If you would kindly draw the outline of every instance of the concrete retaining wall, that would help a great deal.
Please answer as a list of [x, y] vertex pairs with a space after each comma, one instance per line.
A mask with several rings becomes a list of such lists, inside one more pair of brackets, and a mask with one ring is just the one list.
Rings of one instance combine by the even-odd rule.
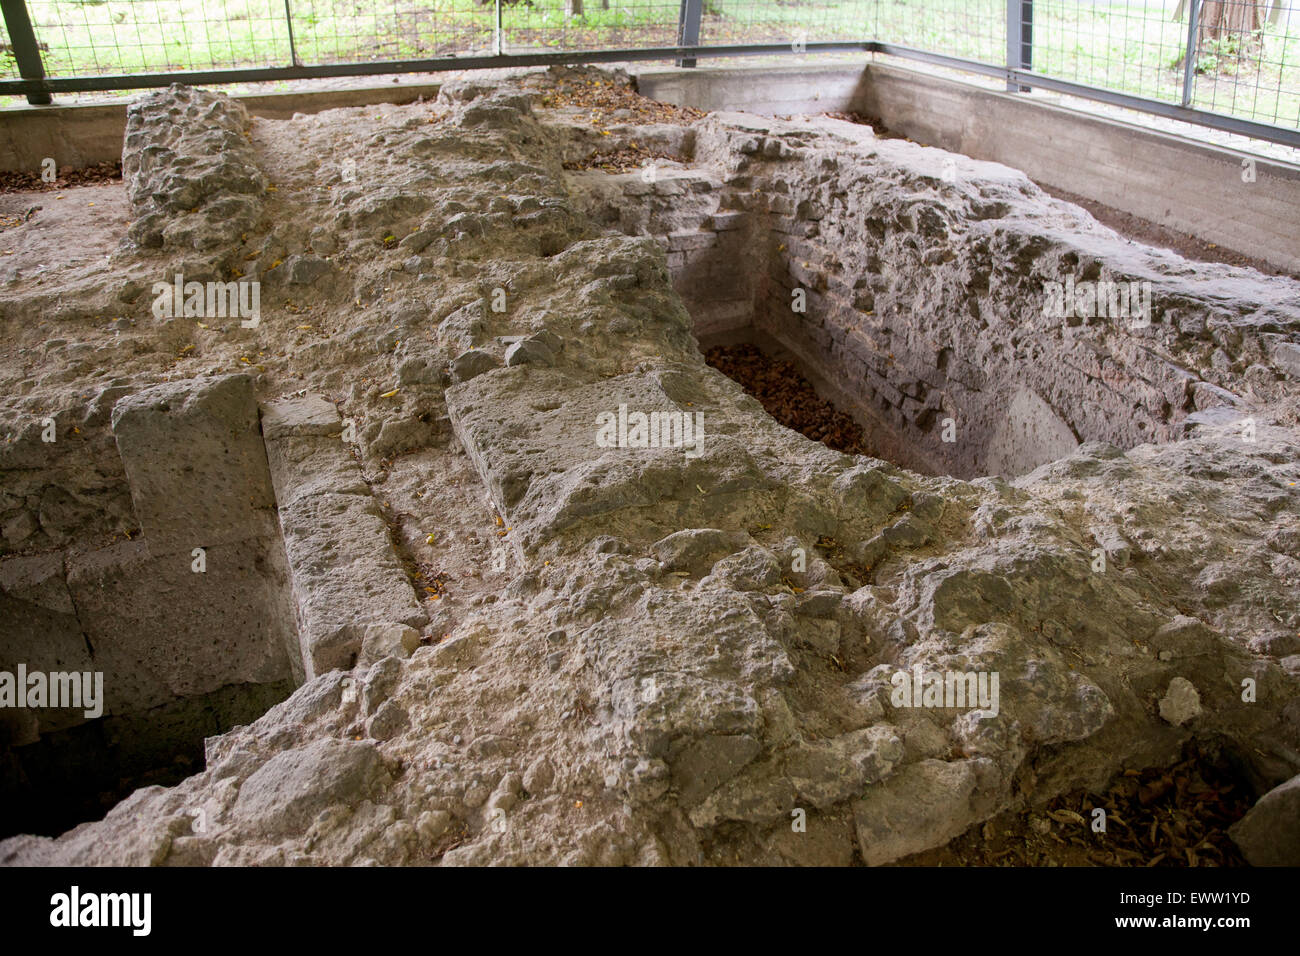
[[[0, 110], [0, 170], [38, 172], [44, 157], [53, 157], [60, 168], [66, 165], [77, 167], [120, 160], [126, 124], [127, 98], [119, 103], [17, 107]], [[437, 97], [439, 84], [390, 85], [305, 93], [299, 92], [237, 97], [253, 116], [270, 119], [289, 119], [296, 113], [312, 114], [328, 109], [389, 103], [398, 104]]]

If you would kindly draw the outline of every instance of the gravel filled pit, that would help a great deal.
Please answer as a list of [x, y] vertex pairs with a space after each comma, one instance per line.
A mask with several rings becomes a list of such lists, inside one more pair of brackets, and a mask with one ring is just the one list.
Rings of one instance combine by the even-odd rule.
[[705, 351], [706, 362], [737, 382], [763, 405], [764, 409], [780, 423], [835, 450], [850, 454], [872, 455], [860, 426], [847, 414], [819, 395], [813, 385], [801, 374], [793, 361], [774, 358], [752, 343], [728, 346], [716, 346]]

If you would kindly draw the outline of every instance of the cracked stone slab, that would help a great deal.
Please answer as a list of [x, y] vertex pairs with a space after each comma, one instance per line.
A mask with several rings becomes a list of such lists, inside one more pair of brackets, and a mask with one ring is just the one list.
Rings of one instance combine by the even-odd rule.
[[350, 668], [361, 649], [367, 626], [380, 621], [422, 627], [427, 620], [389, 538], [387, 527], [375, 502], [369, 496], [328, 492], [298, 498], [279, 512], [292, 581], [291, 592], [295, 607], [304, 662], [309, 678], [334, 668]]
[[113, 431], [131, 489], [135, 509], [147, 539], [159, 548], [182, 549], [222, 544], [264, 536], [275, 499], [258, 422], [258, 409], [251, 378], [243, 374], [156, 385], [120, 399], [112, 410]]

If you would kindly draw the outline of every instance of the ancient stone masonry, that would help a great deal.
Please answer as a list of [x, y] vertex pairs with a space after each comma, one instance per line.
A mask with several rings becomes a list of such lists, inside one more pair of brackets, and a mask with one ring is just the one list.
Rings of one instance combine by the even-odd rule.
[[[159, 760], [168, 764], [185, 741], [250, 717], [288, 694], [302, 674], [292, 630], [286, 627], [282, 595], [286, 577], [251, 379], [237, 375], [211, 380], [161, 384], [118, 398], [111, 414], [112, 433], [133, 506], [133, 520], [123, 541], [103, 542], [104, 519], [87, 508], [84, 522], [67, 530], [65, 549], [15, 555], [0, 563], [5, 640], [0, 650], [0, 669], [103, 675], [102, 720], [88, 720], [83, 709], [3, 710], [13, 750], [6, 790], [25, 777], [39, 802], [56, 800], [54, 794], [81, 776], [103, 788]], [[80, 428], [68, 427], [58, 436], [57, 429], [45, 447], [72, 446], [55, 460], [75, 458]], [[82, 757], [60, 768], [48, 756], [61, 747]], [[156, 722], [158, 731], [143, 735], [136, 724], [144, 718]], [[68, 494], [93, 499], [74, 482]], [[25, 819], [27, 805], [15, 809]]]
[[[261, 214], [210, 258], [266, 282], [261, 324], [148, 318], [147, 288], [191, 252], [131, 251], [96, 284], [78, 275], [59, 334], [86, 341], [124, 389], [111, 414], [125, 468], [95, 529], [120, 521], [124, 474], [144, 533], [187, 544], [199, 526], [266, 544], [285, 563], [232, 588], [245, 595], [284, 574], [276, 626], [298, 652], [297, 690], [256, 720], [207, 738], [204, 769], [175, 786], [141, 788], [104, 818], [56, 838], [28, 835], [0, 842], [0, 862], [90, 864], [887, 863], [945, 843], [995, 814], [1176, 760], [1188, 741], [1215, 741], [1239, 756], [1249, 786], [1262, 795], [1300, 772], [1300, 502], [1297, 498], [1300, 284], [1132, 245], [1009, 169], [873, 136], [868, 128], [823, 118], [782, 121], [728, 113], [652, 126], [564, 105], [567, 88], [627, 80], [598, 70], [556, 70], [497, 81], [457, 80], [431, 102], [253, 123], [246, 179], [228, 193], [261, 198]], [[704, 364], [697, 338], [762, 333], [790, 350], [871, 425], [889, 460], [843, 455], [780, 426], [732, 381]], [[180, 488], [190, 471], [132, 453], [149, 428], [202, 428], [218, 407], [237, 420], [222, 454], [242, 457], [198, 507], [152, 515], [146, 488]], [[85, 386], [34, 361], [43, 331], [10, 320], [2, 331], [32, 358], [4, 366], [7, 423], [71, 406]], [[1150, 282], [1150, 320], [1044, 312], [1053, 282]], [[174, 90], [149, 99], [159, 116], [189, 108], [187, 138], [222, 134], [229, 116], [196, 91]], [[654, 143], [656, 171], [617, 174], [571, 168], [597, 145], [627, 147]], [[16, 562], [52, 562], [44, 529], [29, 553], [0, 560], [5, 602], [36, 579]], [[1258, 846], [1292, 793], [1278, 791], [1241, 824], [1242, 845]], [[971, 675], [969, 698], [929, 692], [931, 674]], [[141, 319], [118, 338], [97, 317], [125, 306]], [[189, 212], [136, 212], [163, 236]], [[63, 608], [55, 586], [27, 602], [48, 617]], [[139, 167], [149, 135], [127, 142], [126, 167]], [[16, 315], [48, 291], [18, 284]], [[681, 440], [650, 442], [634, 415]], [[32, 446], [31, 471], [62, 467]], [[157, 154], [163, 179], [177, 160]]]
[[[821, 118], [815, 126], [717, 114], [693, 132], [693, 165], [665, 164], [650, 186], [639, 173], [613, 177], [588, 174], [577, 183], [593, 217], [631, 234], [653, 234], [666, 246], [675, 286], [687, 302], [701, 337], [754, 328], [797, 355], [847, 407], [856, 407], [887, 456], [916, 469], [972, 477], [984, 474], [1018, 475], [1067, 453], [1082, 440], [1107, 441], [1125, 447], [1182, 436], [1185, 423], [1245, 417], [1246, 396], [1276, 399], [1281, 376], [1294, 375], [1294, 344], [1281, 332], [1293, 328], [1297, 292], [1226, 266], [1192, 266], [1172, 254], [1125, 241], [1075, 207], [1049, 198], [1012, 170], [896, 140], [874, 140], [870, 128]], [[847, 158], [829, 143], [824, 129], [857, 145]], [[944, 442], [943, 422], [950, 417], [962, 440]]]
[[350, 667], [361, 653], [368, 627], [423, 625], [428, 621], [394, 552], [382, 518], [357, 465], [341, 440], [343, 426], [335, 407], [317, 395], [283, 400], [264, 407], [262, 423], [293, 585], [300, 654], [308, 677], [339, 667]]
[[123, 175], [135, 217], [128, 232], [129, 239], [143, 247], [194, 251], [227, 250], [260, 218], [262, 199], [267, 183], [256, 162], [254, 150], [247, 140], [249, 117], [243, 106], [230, 98], [174, 86], [169, 90], [150, 94], [133, 103], [128, 110], [126, 145], [123, 155]]

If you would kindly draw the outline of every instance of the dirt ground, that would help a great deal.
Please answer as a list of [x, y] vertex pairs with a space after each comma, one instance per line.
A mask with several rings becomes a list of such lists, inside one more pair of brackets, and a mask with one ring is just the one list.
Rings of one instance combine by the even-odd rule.
[[1250, 809], [1250, 795], [1225, 758], [1190, 749], [1184, 760], [1164, 770], [1126, 771], [1100, 795], [1079, 791], [1059, 797], [1041, 809], [1005, 812], [959, 836], [945, 847], [915, 855], [899, 862], [911, 866], [1077, 866], [1236, 867], [1248, 865], [1226, 831]]

